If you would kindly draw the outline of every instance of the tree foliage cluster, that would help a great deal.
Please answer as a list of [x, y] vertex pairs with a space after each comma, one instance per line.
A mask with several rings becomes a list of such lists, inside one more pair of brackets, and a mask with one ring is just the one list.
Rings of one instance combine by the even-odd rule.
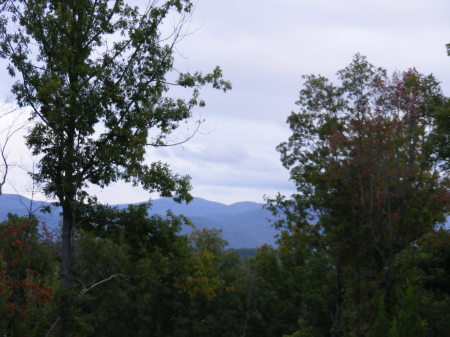
[[[350, 65], [337, 73], [338, 84], [331, 83], [327, 78], [315, 75], [306, 76], [297, 104], [300, 109], [287, 118], [293, 135], [278, 147], [283, 165], [290, 170], [297, 192], [290, 199], [280, 195], [269, 202], [269, 206], [274, 212], [283, 215], [277, 225], [290, 233], [304, 233], [317, 240], [312, 249], [323, 250], [334, 272], [335, 285], [331, 335], [336, 336], [386, 336], [390, 333], [406, 336], [441, 335], [432, 328], [440, 315], [424, 318], [426, 305], [421, 305], [422, 296], [429, 296], [430, 306], [435, 305], [436, 296], [419, 292], [416, 286], [423, 290], [416, 276], [411, 275], [417, 251], [412, 248], [420, 246], [432, 238], [437, 240], [433, 244], [445, 246], [449, 244], [442, 238], [449, 234], [445, 224], [450, 205], [448, 159], [448, 100], [442, 93], [438, 82], [431, 75], [425, 76], [412, 69], [389, 76], [384, 69], [373, 66], [362, 56], [357, 54]], [[448, 270], [446, 257], [439, 267], [445, 280]], [[405, 268], [406, 255], [410, 269]]]
[[[349, 289], [344, 274], [341, 287], [346, 290], [345, 296], [338, 296], [339, 281], [333, 257], [328, 250], [319, 245], [316, 238], [303, 231], [281, 232], [277, 247], [263, 246], [253, 251], [250, 258], [248, 249], [240, 256], [240, 250], [228, 250], [218, 230], [194, 231], [190, 236], [180, 235], [179, 230], [185, 219], [169, 215], [165, 218], [147, 215], [147, 206], [141, 205], [122, 210], [109, 209], [108, 229], [90, 218], [78, 232], [74, 271], [75, 278], [72, 335], [77, 336], [268, 336], [332, 336], [335, 330], [337, 336], [348, 336], [355, 325], [342, 322], [339, 333], [336, 328], [336, 306], [339, 300], [343, 302], [346, 318], [356, 316], [351, 304], [354, 289]], [[37, 222], [32, 219], [11, 217], [0, 225], [2, 236], [1, 253], [0, 288], [0, 332], [6, 336], [61, 335], [59, 300], [62, 291], [58, 275], [58, 242], [52, 241], [36, 228]], [[368, 326], [367, 336], [446, 336], [450, 327], [448, 322], [450, 294], [449, 284], [450, 234], [445, 230], [437, 230], [428, 233], [397, 255], [393, 268], [397, 272], [396, 299], [388, 301], [381, 288], [366, 305], [372, 310], [372, 320]]]
[[[173, 173], [166, 163], [148, 162], [145, 157], [148, 147], [170, 145], [167, 139], [180, 125], [191, 117], [193, 108], [206, 105], [199, 96], [199, 89], [206, 84], [225, 91], [231, 87], [230, 83], [222, 79], [221, 69], [217, 67], [210, 74], [194, 73], [177, 73], [174, 64], [174, 46], [184, 34], [184, 23], [193, 7], [190, 0], [149, 1], [140, 8], [129, 4], [122, 0], [72, 0], [56, 1], [0, 0], [0, 57], [7, 58], [9, 75], [19, 78], [12, 88], [20, 107], [31, 107], [33, 126], [25, 141], [34, 155], [39, 157], [38, 170], [33, 175], [34, 181], [41, 185], [45, 194], [57, 199], [62, 208], [61, 282], [66, 293], [62, 300], [67, 311], [61, 314], [61, 322], [69, 332], [72, 324], [71, 312], [74, 299], [71, 291], [73, 284], [74, 231], [78, 224], [81, 205], [89, 200], [86, 188], [90, 185], [105, 186], [120, 180], [141, 186], [150, 192], [157, 192], [164, 196], [174, 196], [178, 201], [191, 199], [189, 177]], [[174, 85], [192, 91], [189, 98], [175, 98], [170, 90]], [[179, 17], [180, 22], [167, 35], [162, 32], [167, 18]]]
[[[195, 231], [189, 236], [179, 234], [182, 227], [190, 224], [188, 219], [168, 213], [166, 217], [149, 216], [146, 204], [117, 209], [99, 204], [86, 193], [89, 185], [104, 187], [120, 179], [180, 201], [191, 200], [189, 178], [174, 174], [165, 163], [147, 161], [147, 147], [170, 146], [169, 136], [191, 116], [194, 108], [204, 106], [198, 91], [207, 83], [216, 89], [231, 89], [218, 67], [210, 73], [176, 73], [173, 54], [176, 42], [183, 36], [183, 23], [193, 8], [189, 0], [150, 1], [144, 8], [134, 7], [121, 0], [0, 0], [0, 56], [8, 60], [10, 75], [19, 79], [13, 87], [19, 106], [32, 108], [32, 126], [26, 143], [40, 161], [33, 177], [47, 195], [56, 198], [62, 209], [61, 237], [53, 239], [31, 214], [27, 219], [12, 215], [0, 225], [0, 336], [176, 336], [393, 337], [446, 337], [450, 328], [450, 233], [445, 223], [450, 207], [449, 121], [450, 101], [442, 93], [437, 79], [412, 69], [389, 76], [384, 69], [373, 66], [362, 55], [356, 55], [350, 65], [337, 73], [337, 84], [320, 75], [307, 75], [297, 103], [299, 109], [287, 118], [293, 135], [277, 148], [297, 190], [291, 197], [277, 196], [266, 205], [279, 217], [275, 225], [280, 229], [277, 247], [263, 246], [256, 250], [228, 250], [218, 231]], [[163, 34], [163, 23], [175, 14], [181, 21], [168, 36]], [[173, 98], [172, 85], [191, 90], [188, 98]]]
[[[266, 245], [253, 253], [254, 257], [241, 258], [239, 250], [225, 250], [226, 243], [216, 230], [195, 231], [188, 236], [179, 235], [179, 230], [186, 219], [169, 215], [164, 219], [156, 216], [148, 217], [145, 204], [122, 210], [102, 209], [109, 214], [108, 228], [87, 216], [82, 230], [78, 230], [74, 274], [77, 282], [73, 289], [77, 294], [74, 301], [72, 334], [82, 336], [244, 336], [275, 336], [295, 331], [299, 307], [303, 300], [316, 310], [311, 312], [303, 305], [306, 315], [311, 317], [326, 310], [327, 303], [322, 303], [320, 296], [329, 279], [329, 272], [321, 257], [300, 244], [301, 238], [286, 237], [286, 246], [278, 250]], [[0, 304], [3, 313], [0, 328], [3, 335], [17, 335], [36, 336], [60, 334], [58, 299], [61, 291], [58, 280], [58, 242], [49, 241], [37, 231], [37, 222], [33, 219], [11, 217], [0, 225], [2, 235], [11, 235], [11, 240], [3, 241], [1, 249], [2, 264], [1, 275]], [[45, 294], [37, 296], [22, 285], [35, 281], [37, 289]], [[298, 283], [297, 277], [310, 274], [321, 282], [316, 284], [312, 278], [304, 284]], [[18, 237], [26, 241], [27, 250], [16, 243]]]

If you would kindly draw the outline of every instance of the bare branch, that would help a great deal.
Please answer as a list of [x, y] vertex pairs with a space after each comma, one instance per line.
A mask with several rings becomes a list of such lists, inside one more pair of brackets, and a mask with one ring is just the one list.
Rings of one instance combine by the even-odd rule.
[[[118, 273], [119, 274], [114, 274], [107, 278], [95, 283], [89, 287], [81, 290], [80, 295], [83, 295], [90, 291], [96, 287], [113, 279], [120, 276], [123, 277], [123, 275]], [[60, 321], [60, 317], [58, 316], [51, 326], [50, 328], [45, 335], [45, 337], [49, 337], [59, 322]]]
[[196, 128], [193, 133], [189, 135], [184, 139], [181, 141], [173, 143], [166, 143], [155, 141], [157, 142], [151, 143], [147, 143], [146, 145], [154, 147], [170, 147], [179, 145], [183, 144], [187, 142], [195, 136], [199, 131], [199, 129], [204, 120], [199, 120], [198, 122], [197, 120], [197, 124]]
[[51, 326], [50, 328], [45, 335], [45, 337], [49, 337], [55, 328], [58, 323], [59, 323], [60, 319], [60, 317], [58, 316], [55, 321]]
[[119, 273], [118, 274], [114, 274], [107, 278], [95, 283], [89, 287], [88, 288], [84, 288], [80, 293], [80, 295], [86, 294], [86, 293], [90, 291], [96, 287], [113, 279], [120, 276], [121, 277], [123, 277], [123, 275]]
[[[6, 184], [7, 178], [11, 165], [7, 157], [7, 148], [14, 135], [30, 123], [28, 121], [19, 125], [19, 126], [16, 125], [18, 118], [15, 118], [9, 125], [8, 127], [3, 130], [0, 130], [0, 133], [5, 133], [4, 138], [0, 144], [0, 167], [3, 167], [0, 171], [0, 196], [3, 191], [3, 186]], [[10, 116], [15, 112], [18, 111], [18, 107], [12, 107], [3, 112], [0, 115], [0, 119]]]

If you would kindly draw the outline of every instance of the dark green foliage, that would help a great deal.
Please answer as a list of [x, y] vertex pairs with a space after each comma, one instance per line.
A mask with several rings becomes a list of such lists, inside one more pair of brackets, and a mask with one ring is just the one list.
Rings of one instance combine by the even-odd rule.
[[[169, 134], [191, 115], [192, 108], [205, 105], [198, 97], [198, 87], [210, 82], [215, 88], [229, 89], [218, 68], [210, 74], [181, 74], [175, 84], [194, 89], [191, 99], [178, 100], [168, 97], [168, 75], [173, 69], [172, 45], [164, 45], [158, 26], [171, 13], [188, 14], [192, 5], [188, 0], [153, 2], [144, 14], [120, 1], [49, 1], [1, 0], [1, 55], [11, 61], [9, 72], [23, 77], [14, 87], [19, 104], [32, 107], [35, 124], [27, 143], [42, 158], [35, 179], [43, 185], [47, 194], [58, 197], [63, 209], [62, 241], [55, 244], [39, 235], [36, 219], [11, 216], [0, 227], [0, 336], [60, 336], [253, 337], [445, 337], [450, 329], [450, 235], [442, 225], [449, 210], [448, 149], [449, 103], [433, 77], [411, 70], [388, 77], [383, 69], [374, 67], [358, 54], [350, 65], [338, 73], [338, 85], [321, 76], [307, 76], [298, 103], [300, 109], [288, 118], [293, 135], [278, 148], [298, 190], [290, 199], [280, 196], [268, 203], [273, 212], [282, 216], [276, 226], [281, 229], [276, 247], [265, 245], [256, 250], [228, 250], [219, 230], [194, 230], [190, 236], [179, 235], [182, 225], [191, 225], [183, 215], [148, 216], [148, 204], [134, 205], [122, 210], [99, 205], [84, 192], [87, 183], [103, 186], [122, 179], [180, 200], [189, 200], [189, 178], [174, 175], [164, 163], [144, 163], [146, 145], [163, 146]], [[61, 248], [61, 287], [58, 283], [55, 247]], [[16, 31], [7, 32], [7, 19], [16, 24]], [[113, 38], [108, 49], [105, 42], [117, 32], [124, 34]]]
[[[404, 321], [403, 326], [404, 334], [408, 333], [408, 325], [413, 324], [422, 323], [419, 327], [424, 332], [423, 336], [445, 336], [450, 328], [450, 323], [448, 319], [450, 312], [450, 232], [442, 229], [428, 233], [402, 252], [398, 257], [396, 262], [396, 266], [403, 277], [406, 281], [400, 285], [401, 287], [399, 291], [402, 299], [399, 306], [398, 315], [399, 333], [401, 333], [401, 327], [400, 314]], [[417, 320], [413, 323], [408, 323], [408, 320]]]
[[437, 107], [434, 113], [435, 127], [435, 131], [433, 135], [433, 141], [432, 146], [436, 148], [439, 156], [443, 162], [444, 169], [450, 169], [450, 99], [445, 102]]
[[[61, 150], [66, 148], [66, 161], [71, 163], [76, 190], [81, 188], [84, 181], [104, 186], [120, 178], [142, 184], [148, 189], [159, 189], [165, 196], [176, 189], [182, 196], [186, 192], [183, 180], [174, 178], [164, 165], [158, 164], [147, 166], [143, 164], [145, 148], [149, 142], [150, 130], [160, 130], [153, 135], [155, 144], [163, 144], [164, 137], [176, 128], [179, 122], [189, 117], [193, 106], [197, 105], [197, 90], [190, 101], [175, 100], [163, 95], [169, 88], [166, 77], [173, 68], [172, 46], [163, 44], [159, 24], [172, 10], [187, 14], [191, 8], [189, 1], [169, 1], [159, 6], [153, 4], [143, 13], [121, 1], [112, 4], [108, 1], [78, 1], [53, 2], [47, 1], [4, 1], [5, 11], [10, 11], [9, 20], [15, 20], [25, 29], [2, 35], [3, 55], [11, 60], [11, 70], [22, 75], [24, 81], [16, 83], [14, 90], [21, 105], [33, 107], [38, 123], [27, 139], [35, 154], [43, 154], [37, 179], [46, 183], [46, 189], [49, 193], [58, 194], [58, 179], [68, 170], [62, 162], [60, 167], [54, 166], [61, 161]], [[207, 76], [182, 74], [177, 83], [182, 86], [196, 88], [206, 83], [212, 83], [219, 88], [228, 88], [228, 83], [221, 81], [220, 69]], [[102, 50], [108, 38], [115, 32], [123, 32], [123, 39], [114, 39], [110, 49]], [[30, 48], [28, 41], [32, 41], [40, 47], [37, 53]], [[97, 125], [103, 127], [99, 136], [95, 134]]]
[[397, 311], [398, 333], [399, 337], [419, 337], [423, 336], [424, 331], [423, 310], [424, 309], [419, 295], [414, 287], [410, 285], [408, 285], [400, 301]]
[[[449, 208], [449, 190], [446, 125], [448, 121], [447, 100], [442, 94], [438, 82], [431, 76], [422, 75], [413, 69], [388, 77], [385, 70], [373, 66], [362, 55], [356, 55], [350, 65], [337, 73], [338, 83], [334, 84], [324, 77], [313, 75], [305, 76], [305, 82], [298, 101], [299, 111], [291, 114], [288, 119], [292, 134], [288, 141], [279, 145], [283, 165], [290, 170], [292, 181], [296, 184], [297, 192], [290, 199], [280, 196], [269, 202], [269, 207], [274, 213], [283, 215], [277, 225], [289, 231], [308, 234], [317, 241], [315, 247], [322, 247], [329, 257], [329, 263], [336, 272], [335, 311], [328, 314], [334, 318], [330, 331], [333, 336], [349, 335], [364, 336], [375, 329], [379, 331], [386, 320], [378, 302], [383, 297], [387, 308], [393, 308], [402, 296], [396, 292], [402, 278], [394, 267], [395, 257], [413, 242], [442, 223]], [[398, 316], [397, 321], [400, 335], [405, 327]], [[393, 314], [387, 309], [387, 320]], [[316, 326], [307, 319], [307, 326]]]
[[[102, 219], [99, 215], [103, 216], [103, 222], [88, 217], [84, 217], [84, 227], [91, 230], [83, 233], [79, 240], [79, 255], [77, 259], [76, 270], [85, 284], [90, 285], [113, 276], [109, 281], [88, 293], [81, 300], [81, 309], [89, 314], [83, 317], [91, 318], [83, 323], [90, 328], [85, 334], [99, 336], [121, 336], [133, 333], [137, 336], [148, 336], [150, 331], [156, 336], [165, 336], [171, 333], [174, 319], [180, 309], [177, 299], [180, 295], [183, 280], [188, 273], [189, 248], [186, 238], [177, 235], [182, 223], [181, 217], [171, 217], [164, 219], [158, 216], [148, 217], [147, 212], [148, 205], [137, 205], [124, 210], [110, 209], [101, 206], [96, 209], [97, 219]], [[117, 322], [117, 325], [111, 325], [111, 321]]]
[[[86, 335], [99, 336], [121, 336], [125, 335], [148, 336], [207, 336], [223, 329], [230, 332], [229, 336], [237, 336], [240, 321], [239, 316], [240, 289], [237, 289], [241, 275], [241, 261], [237, 254], [224, 251], [225, 242], [217, 231], [194, 231], [189, 239], [178, 234], [185, 218], [169, 215], [164, 219], [158, 216], [147, 217], [147, 205], [138, 205], [121, 210], [99, 206], [83, 215], [83, 226], [87, 231], [82, 233], [79, 239], [76, 273], [85, 285], [95, 284], [101, 280], [109, 280], [80, 297], [76, 304], [81, 310], [79, 317], [80, 330]], [[218, 313], [225, 318], [217, 321]]]
[[[185, 101], [164, 96], [169, 89], [168, 73], [173, 69], [173, 45], [164, 43], [164, 37], [160, 31], [160, 24], [172, 11], [185, 15], [192, 9], [190, 1], [168, 1], [162, 4], [149, 4], [144, 13], [122, 2], [77, 0], [64, 2], [7, 0], [3, 2], [3, 19], [18, 24], [20, 28], [10, 32], [6, 30], [2, 31], [2, 55], [10, 61], [10, 71], [13, 76], [20, 75], [22, 80], [16, 83], [13, 90], [21, 106], [32, 106], [36, 123], [28, 138], [28, 143], [34, 154], [42, 156], [35, 179], [43, 184], [46, 192], [63, 200], [62, 188], [75, 196], [87, 182], [103, 186], [120, 179], [143, 185], [147, 190], [157, 190], [167, 197], [174, 191], [182, 198], [186, 198], [189, 186], [187, 179], [172, 174], [166, 165], [159, 163], [148, 165], [143, 162], [146, 145], [163, 145], [166, 136], [179, 126], [180, 122], [190, 117], [192, 108], [202, 102], [198, 98], [198, 87], [211, 82], [214, 87], [228, 89], [230, 84], [221, 80], [220, 68], [205, 76], [199, 74], [181, 74], [176, 84], [194, 89], [192, 98]], [[177, 29], [175, 36], [181, 33]]]
[[[199, 88], [209, 83], [216, 89], [230, 90], [230, 84], [222, 79], [222, 73], [218, 67], [207, 75], [182, 73], [174, 81], [169, 78], [174, 69], [173, 47], [182, 33], [182, 22], [192, 9], [190, 0], [150, 1], [141, 9], [120, 1], [98, 0], [37, 1], [17, 0], [0, 0], [0, 56], [9, 60], [8, 70], [11, 76], [19, 78], [12, 88], [20, 107], [31, 107], [33, 126], [27, 137], [27, 143], [33, 154], [39, 156], [38, 169], [32, 178], [40, 184], [47, 195], [58, 199], [63, 211], [61, 262], [60, 275], [65, 292], [61, 300], [61, 323], [67, 337], [72, 329], [73, 303], [73, 233], [78, 221], [79, 206], [87, 200], [86, 185], [91, 184], [103, 187], [120, 180], [141, 186], [150, 192], [158, 192], [163, 196], [174, 196], [177, 201], [191, 199], [189, 177], [174, 174], [164, 162], [147, 163], [145, 157], [147, 147], [167, 145], [167, 137], [191, 116], [193, 108], [205, 104], [199, 97]], [[168, 38], [161, 33], [161, 26], [170, 15], [178, 15], [181, 23]], [[189, 99], [173, 98], [168, 92], [171, 85], [190, 88], [192, 93]]]
[[[329, 253], [314, 236], [304, 232], [282, 232], [276, 248], [263, 245], [252, 258], [242, 259], [236, 250], [224, 250], [225, 244], [218, 231], [196, 231], [189, 237], [179, 235], [182, 218], [170, 216], [165, 219], [154, 216], [148, 218], [146, 204], [122, 210], [97, 207], [97, 218], [84, 215], [84, 230], [77, 233], [75, 264], [74, 332], [84, 336], [174, 336], [185, 337], [208, 336], [292, 336], [322, 337], [339, 335], [345, 327], [345, 321], [338, 327], [339, 274]], [[397, 271], [396, 302], [386, 306], [381, 290], [370, 303], [375, 319], [366, 336], [419, 336], [424, 337], [445, 336], [449, 328], [448, 317], [449, 238], [448, 231], [441, 230], [429, 233], [398, 254], [393, 268]], [[27, 302], [26, 306], [20, 296], [12, 301], [33, 313], [29, 320], [5, 314], [1, 319], [3, 331], [24, 331], [34, 322], [40, 322], [35, 331], [37, 335], [47, 332], [57, 317], [56, 306]], [[15, 275], [14, 268], [20, 268], [19, 279], [25, 275], [23, 268], [40, 265], [38, 273], [42, 286], [55, 285], [56, 266], [52, 249], [55, 245], [44, 240], [28, 240], [34, 243], [22, 264], [9, 267], [9, 275]], [[8, 224], [20, 224], [21, 218], [12, 218], [2, 228], [2, 233]], [[53, 296], [59, 296], [57, 287], [52, 289]], [[0, 242], [4, 253], [7, 241]], [[53, 332], [58, 332], [58, 325]]]
[[255, 257], [257, 253], [257, 249], [255, 248], [240, 248], [238, 249], [233, 249], [233, 251], [236, 251], [242, 259], [246, 260], [250, 258]]
[[[380, 296], [378, 308], [374, 322], [371, 328], [370, 336], [378, 337], [379, 336], [389, 336], [390, 331], [391, 327], [391, 323], [389, 319], [385, 308], [384, 297]], [[393, 329], [397, 329], [395, 326]]]

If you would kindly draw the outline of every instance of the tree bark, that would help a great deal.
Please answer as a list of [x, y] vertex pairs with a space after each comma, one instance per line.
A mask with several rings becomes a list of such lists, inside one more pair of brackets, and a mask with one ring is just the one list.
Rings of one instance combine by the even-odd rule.
[[70, 336], [73, 331], [73, 322], [72, 309], [73, 303], [72, 299], [73, 263], [73, 233], [75, 222], [73, 203], [73, 198], [66, 196], [62, 204], [63, 214], [62, 234], [61, 251], [61, 267], [60, 274], [63, 291], [61, 299], [60, 318], [61, 316], [60, 326], [61, 336]]

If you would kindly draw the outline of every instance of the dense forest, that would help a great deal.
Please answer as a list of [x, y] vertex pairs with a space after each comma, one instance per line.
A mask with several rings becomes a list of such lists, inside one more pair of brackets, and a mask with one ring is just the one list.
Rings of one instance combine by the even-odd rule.
[[[266, 206], [277, 219], [273, 224], [278, 230], [277, 245], [252, 249], [228, 249], [218, 230], [195, 230], [187, 236], [180, 233], [182, 226], [190, 223], [188, 218], [168, 212], [166, 216], [148, 215], [150, 204], [131, 205], [123, 210], [103, 205], [88, 193], [87, 185], [105, 186], [122, 180], [183, 203], [191, 201], [189, 177], [176, 175], [164, 162], [147, 163], [144, 156], [148, 147], [171, 146], [168, 136], [193, 115], [192, 111], [205, 105], [199, 93], [206, 84], [223, 91], [231, 89], [218, 66], [209, 73], [180, 73], [174, 80], [174, 44], [182, 35], [183, 21], [193, 8], [189, 0], [152, 1], [144, 11], [123, 1], [93, 0], [0, 0], [0, 56], [9, 62], [8, 72], [19, 79], [12, 89], [19, 107], [31, 108], [33, 125], [25, 141], [39, 162], [32, 178], [62, 209], [61, 232], [54, 236], [33, 214], [23, 218], [12, 214], [0, 226], [0, 336], [128, 336], [183, 337], [191, 336], [256, 337], [446, 337], [450, 329], [450, 235], [447, 218], [450, 206], [450, 102], [433, 76], [410, 69], [389, 74], [358, 53], [347, 67], [337, 72], [335, 82], [318, 75], [305, 75], [295, 110], [287, 119], [292, 135], [277, 148], [295, 186], [296, 194], [268, 198]], [[180, 19], [169, 39], [162, 38], [160, 27], [165, 18], [174, 14]], [[190, 92], [189, 98], [175, 98], [168, 92], [173, 85]], [[2, 176], [6, 177], [8, 165], [4, 156]]]

